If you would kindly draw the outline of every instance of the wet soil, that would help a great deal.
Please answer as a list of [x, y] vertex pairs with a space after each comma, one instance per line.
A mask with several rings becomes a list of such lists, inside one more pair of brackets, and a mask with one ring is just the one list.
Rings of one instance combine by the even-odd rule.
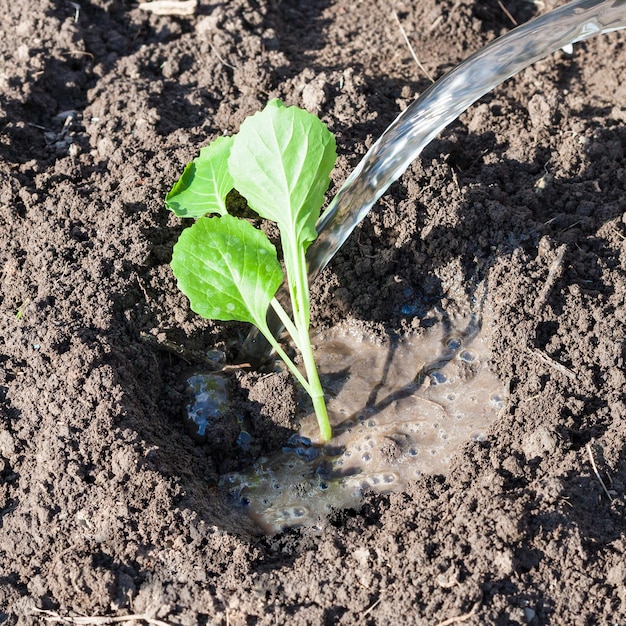
[[[0, 96], [0, 624], [39, 624], [51, 617], [94, 616], [138, 616], [133, 623], [196, 624], [616, 624], [626, 621], [626, 421], [625, 386], [626, 268], [626, 38], [621, 33], [598, 37], [538, 63], [481, 100], [438, 138], [375, 207], [313, 287], [313, 325], [324, 330], [346, 318], [388, 337], [428, 327], [433, 309], [452, 317], [490, 307], [492, 367], [509, 388], [509, 404], [483, 441], [469, 441], [456, 452], [448, 474], [412, 479], [402, 493], [365, 495], [362, 507], [337, 512], [328, 526], [263, 536], [218, 487], [219, 476], [251, 462], [218, 428], [214, 440], [198, 444], [182, 423], [187, 373], [216, 366], [217, 350], [232, 364], [248, 329], [242, 325], [206, 322], [192, 315], [168, 268], [172, 247], [183, 225], [164, 210], [163, 196], [198, 149], [220, 134], [236, 132], [241, 121], [275, 96], [319, 114], [336, 135], [340, 153], [330, 192], [336, 189], [391, 120], [431, 82], [412, 59], [391, 9], [405, 28], [420, 63], [437, 78], [486, 42], [557, 3], [505, 2], [458, 0], [407, 2], [309, 0], [200, 2], [193, 17], [155, 16], [126, 1], [6, 2], [2, 19]], [[297, 394], [284, 372], [235, 371], [229, 376], [233, 412], [247, 420], [260, 452], [270, 454], [295, 430]]]

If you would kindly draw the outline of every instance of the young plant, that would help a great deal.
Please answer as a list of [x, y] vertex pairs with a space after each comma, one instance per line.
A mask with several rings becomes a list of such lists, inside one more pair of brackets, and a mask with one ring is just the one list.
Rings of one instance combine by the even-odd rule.
[[[174, 248], [171, 265], [180, 289], [189, 299], [192, 310], [208, 319], [242, 321], [255, 324], [310, 396], [323, 440], [328, 442], [332, 433], [309, 336], [310, 312], [309, 291], [305, 251], [318, 234], [315, 227], [329, 182], [329, 176], [336, 159], [335, 138], [318, 118], [296, 107], [287, 107], [278, 100], [271, 100], [263, 110], [244, 121], [237, 136], [219, 138], [200, 151], [200, 155], [188, 165], [165, 199], [167, 207], [180, 217], [198, 218], [192, 226], [183, 231]], [[276, 250], [265, 234], [247, 221], [228, 215], [226, 197], [233, 188], [246, 198], [249, 207], [261, 217], [278, 224], [293, 316], [293, 320], [274, 296], [285, 278]], [[301, 373], [269, 329], [266, 317], [269, 306], [277, 313], [302, 357], [306, 374]]]

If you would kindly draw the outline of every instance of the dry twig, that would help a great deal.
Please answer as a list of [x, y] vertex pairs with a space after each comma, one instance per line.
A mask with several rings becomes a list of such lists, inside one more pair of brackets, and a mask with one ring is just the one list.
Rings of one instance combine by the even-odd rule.
[[531, 352], [534, 354], [541, 360], [548, 365], [555, 369], [562, 374], [571, 379], [576, 379], [576, 374], [571, 370], [562, 364], [553, 359], [540, 350], [536, 349]]
[[501, 0], [498, 0], [498, 2], [499, 6], [515, 27], [519, 25], [518, 23], [509, 11], [505, 6]]
[[451, 617], [439, 623], [435, 626], [449, 626], [452, 624], [460, 623], [465, 621], [476, 615], [479, 604], [478, 602], [472, 609], [469, 613], [468, 613], [453, 617]]
[[138, 8], [151, 12], [156, 15], [165, 16], [177, 15], [178, 16], [189, 16], [195, 13], [197, 5], [197, 0], [155, 0], [150, 2], [140, 3]]
[[210, 46], [213, 52], [216, 56], [217, 58], [224, 66], [237, 71], [237, 67], [227, 62], [220, 54], [215, 46], [211, 43], [210, 42]]
[[375, 608], [379, 605], [382, 599], [382, 598], [377, 599], [372, 605], [361, 614], [362, 617], [365, 617], [367, 615]]
[[436, 82], [432, 76], [419, 60], [409, 40], [406, 32], [401, 23], [396, 11], [392, 11], [392, 14], [397, 22], [402, 35], [409, 50], [414, 60], [420, 69], [432, 83]]
[[[436, 29], [439, 24], [444, 20], [444, 16], [442, 12], [432, 23], [429, 28], [429, 33]], [[448, 20], [450, 17], [458, 8], [462, 0], [456, 0], [455, 4], [452, 7], [448, 13]]]
[[609, 501], [613, 502], [613, 498], [607, 488], [605, 484], [598, 471], [592, 452], [589, 442], [586, 446], [591, 464], [595, 474], [609, 500]]
[[63, 616], [55, 611], [45, 610], [34, 607], [32, 610], [44, 616], [45, 621], [53, 623], [62, 623], [80, 626], [101, 626], [112, 624], [118, 624], [126, 622], [138, 621], [142, 621], [152, 626], [172, 626], [167, 623], [142, 614], [136, 614], [117, 616]]

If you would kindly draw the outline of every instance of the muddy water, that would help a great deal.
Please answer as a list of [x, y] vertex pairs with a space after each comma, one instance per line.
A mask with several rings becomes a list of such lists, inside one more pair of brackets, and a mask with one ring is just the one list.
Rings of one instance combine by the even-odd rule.
[[222, 482], [260, 527], [271, 534], [292, 526], [320, 526], [334, 510], [358, 506], [364, 492], [371, 490], [379, 492], [400, 491], [411, 481], [425, 474], [446, 474], [453, 454], [465, 442], [482, 438], [506, 402], [505, 388], [489, 369], [488, 327], [480, 327], [472, 320], [451, 330], [441, 324], [422, 335], [409, 336], [397, 341], [379, 339], [349, 324], [316, 337], [316, 355], [327, 395], [334, 436], [330, 444], [320, 445], [315, 415], [308, 415], [302, 421], [299, 433], [290, 439], [278, 455], [258, 459], [251, 470], [224, 475]]

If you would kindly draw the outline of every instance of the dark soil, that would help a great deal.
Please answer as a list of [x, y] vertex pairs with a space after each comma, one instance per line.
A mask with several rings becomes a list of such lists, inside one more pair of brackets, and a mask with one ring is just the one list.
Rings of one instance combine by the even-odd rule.
[[[46, 617], [143, 615], [167, 624], [616, 624], [626, 622], [626, 441], [625, 366], [626, 306], [626, 39], [619, 33], [598, 37], [538, 63], [481, 100], [439, 138], [382, 199], [328, 267], [313, 290], [315, 326], [325, 328], [347, 317], [397, 334], [420, 329], [425, 320], [401, 314], [407, 286], [428, 303], [451, 312], [470, 309], [478, 285], [485, 285], [493, 315], [492, 346], [497, 374], [510, 386], [509, 406], [483, 442], [467, 443], [457, 454], [450, 474], [416, 480], [405, 493], [366, 496], [362, 509], [340, 512], [323, 531], [295, 530], [267, 539], [233, 507], [217, 486], [219, 475], [244, 464], [233, 447], [194, 442], [183, 425], [184, 379], [207, 350], [222, 350], [232, 363], [248, 330], [243, 325], [204, 322], [191, 313], [168, 268], [172, 247], [183, 225], [164, 209], [163, 196], [198, 149], [220, 134], [236, 132], [242, 120], [275, 96], [319, 114], [335, 134], [341, 151], [331, 193], [400, 110], [429, 84], [403, 41], [392, 5], [422, 63], [436, 78], [513, 24], [498, 1], [273, 0], [201, 2], [194, 17], [156, 17], [123, 0], [4, 2], [0, 53], [0, 624], [40, 624]], [[242, 371], [232, 376], [233, 407], [249, 420], [257, 440], [269, 453], [294, 426], [295, 394], [288, 376]], [[520, 23], [536, 14], [534, 2], [504, 2]]]

